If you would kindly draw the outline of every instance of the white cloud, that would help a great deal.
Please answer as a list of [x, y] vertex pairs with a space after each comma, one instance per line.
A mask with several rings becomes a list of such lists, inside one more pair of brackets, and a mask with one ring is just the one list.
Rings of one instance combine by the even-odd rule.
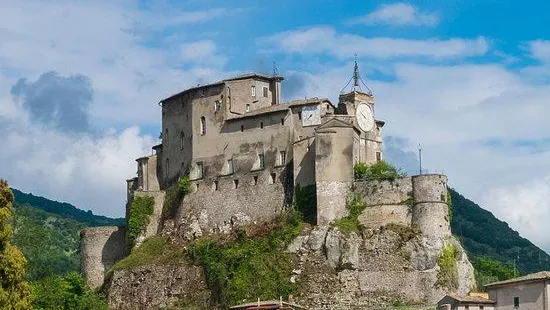
[[[151, 152], [151, 147], [155, 142], [151, 136], [141, 136], [138, 127], [131, 127], [118, 132], [111, 129], [98, 135], [83, 133], [76, 135], [36, 126], [32, 123], [24, 110], [16, 106], [16, 113], [0, 117], [0, 135], [4, 137], [0, 154], [0, 177], [7, 179], [13, 187], [52, 199], [73, 203], [83, 209], [91, 209], [96, 213], [112, 216], [123, 216], [125, 208], [125, 179], [136, 175], [135, 158]], [[8, 105], [8, 100], [0, 100], [0, 108]]]
[[544, 62], [550, 62], [550, 41], [548, 40], [536, 40], [528, 43], [528, 48], [533, 58], [540, 60]]
[[508, 223], [513, 227], [519, 227], [522, 235], [531, 241], [546, 249], [550, 249], [550, 226], [547, 224], [550, 217], [550, 176], [537, 178], [528, 182], [510, 186], [494, 188], [485, 194], [482, 200], [484, 205], [498, 217]]
[[363, 57], [372, 57], [382, 59], [401, 57], [427, 57], [435, 59], [458, 58], [483, 55], [489, 50], [489, 44], [485, 38], [467, 39], [456, 38], [448, 39], [406, 39], [382, 37], [373, 37], [369, 38], [357, 35], [345, 33], [341, 34], [331, 27], [315, 27], [283, 32], [259, 40], [259, 44], [269, 44], [273, 47], [265, 50], [269, 52], [308, 54], [326, 54], [343, 59], [348, 59], [356, 53]]
[[378, 25], [376, 24], [399, 26], [433, 26], [437, 24], [439, 20], [439, 16], [435, 13], [420, 12], [417, 8], [409, 4], [401, 2], [390, 4], [383, 4], [376, 10], [366, 15], [353, 19], [348, 23], [353, 24]]
[[227, 58], [221, 55], [217, 55], [217, 48], [215, 43], [211, 40], [202, 40], [198, 41], [189, 43], [181, 45], [181, 57], [183, 62], [188, 63], [199, 65], [203, 65], [214, 67], [222, 67], [227, 62]]

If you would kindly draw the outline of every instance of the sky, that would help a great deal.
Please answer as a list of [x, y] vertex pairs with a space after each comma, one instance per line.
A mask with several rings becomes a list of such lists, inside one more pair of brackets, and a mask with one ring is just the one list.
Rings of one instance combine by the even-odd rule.
[[198, 1], [76, 1], [0, 0], [0, 177], [8, 180], [10, 185], [23, 191], [70, 203], [103, 215], [122, 216], [125, 208], [125, 180], [136, 174], [135, 158], [151, 153], [151, 146], [157, 143], [160, 130], [160, 100], [194, 85], [212, 82], [246, 72], [272, 73], [274, 65], [284, 79], [282, 92], [285, 100], [309, 97], [328, 97], [336, 104], [338, 95], [351, 76], [356, 53], [362, 77], [375, 94], [377, 118], [385, 120], [385, 158], [413, 174], [418, 169], [417, 150], [421, 143], [424, 170], [448, 174], [450, 186], [490, 211], [543, 249], [550, 251], [550, 130], [550, 35], [545, 26], [550, 16], [550, 1], [457, 0], [396, 2], [323, 0], [315, 1]]

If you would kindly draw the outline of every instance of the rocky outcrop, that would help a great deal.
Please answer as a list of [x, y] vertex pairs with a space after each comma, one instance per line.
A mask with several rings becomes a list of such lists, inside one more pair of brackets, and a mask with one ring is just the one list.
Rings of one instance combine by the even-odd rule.
[[151, 309], [164, 308], [172, 306], [186, 305], [208, 309], [210, 292], [207, 287], [202, 267], [190, 265], [184, 262], [177, 263], [179, 264], [161, 265], [152, 265], [144, 266], [128, 270], [115, 270], [106, 284], [106, 289], [108, 301], [110, 309]]
[[[459, 243], [451, 237], [446, 240], [434, 240], [426, 238], [410, 227], [392, 224], [375, 230], [365, 229], [360, 232], [343, 233], [333, 227], [318, 227], [300, 236], [288, 247], [288, 251], [297, 255], [295, 270], [300, 270], [299, 274], [292, 277], [301, 283], [302, 290], [296, 300], [313, 308], [326, 307], [333, 309], [348, 309], [348, 307], [365, 307], [382, 306], [398, 301], [408, 303], [421, 303], [434, 304], [448, 292], [466, 294], [474, 283], [473, 269]], [[458, 275], [458, 289], [446, 284], [437, 285], [439, 269], [437, 261], [442, 245], [452, 243], [457, 251], [456, 263]]]

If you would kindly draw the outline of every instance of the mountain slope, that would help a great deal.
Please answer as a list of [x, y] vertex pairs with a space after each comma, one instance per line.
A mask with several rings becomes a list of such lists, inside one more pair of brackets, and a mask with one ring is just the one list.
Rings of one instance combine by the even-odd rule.
[[455, 236], [459, 237], [464, 247], [472, 259], [481, 256], [487, 256], [506, 264], [507, 263], [513, 264], [515, 259], [516, 268], [523, 274], [531, 273], [542, 270], [550, 270], [550, 256], [545, 252], [526, 239], [520, 236], [519, 233], [510, 228], [507, 223], [499, 220], [490, 212], [481, 208], [479, 205], [467, 199], [457, 192], [451, 189], [450, 191], [452, 200], [453, 214], [451, 225], [452, 231]]
[[67, 217], [86, 224], [86, 226], [115, 226], [124, 225], [124, 218], [118, 218], [114, 219], [103, 216], [95, 215], [90, 211], [84, 211], [71, 204], [50, 200], [39, 196], [35, 196], [31, 193], [27, 194], [16, 189], [12, 188], [13, 193], [15, 197], [15, 200], [19, 205], [28, 204], [38, 209], [64, 217]]

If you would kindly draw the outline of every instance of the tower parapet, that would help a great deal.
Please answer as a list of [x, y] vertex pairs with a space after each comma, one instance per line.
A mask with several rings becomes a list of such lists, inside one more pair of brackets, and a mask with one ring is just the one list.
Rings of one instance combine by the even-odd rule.
[[447, 176], [438, 174], [428, 174], [412, 176], [412, 182], [414, 205], [412, 209], [412, 224], [417, 226], [423, 234], [429, 238], [434, 237], [443, 239], [451, 236], [449, 217], [449, 211], [447, 193]]

